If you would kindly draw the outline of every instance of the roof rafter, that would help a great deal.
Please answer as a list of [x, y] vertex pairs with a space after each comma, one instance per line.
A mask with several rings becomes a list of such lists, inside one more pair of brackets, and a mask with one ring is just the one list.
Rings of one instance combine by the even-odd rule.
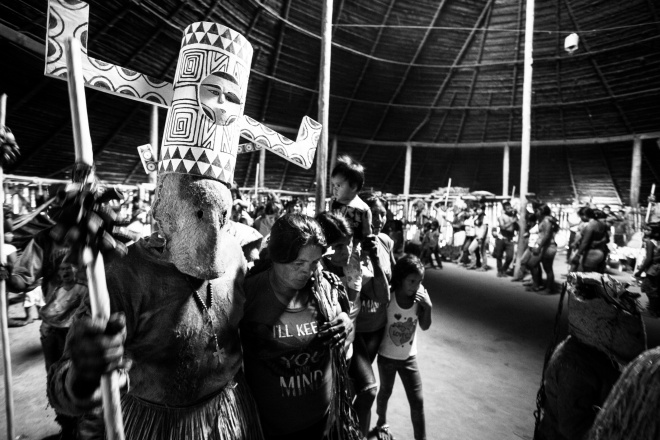
[[405, 155], [406, 151], [405, 149], [402, 149], [396, 161], [394, 161], [392, 166], [381, 183], [380, 185], [381, 191], [384, 187], [384, 186], [388, 181], [391, 176], [398, 166], [402, 159]]
[[[447, 118], [450, 112], [449, 111], [445, 111], [443, 115], [442, 119], [435, 136], [434, 137], [434, 142], [437, 142], [437, 140], [442, 132], [443, 129]], [[453, 92], [452, 96], [450, 100], [450, 107], [454, 103], [457, 93], [458, 92]]]
[[[59, 122], [55, 128], [41, 141], [37, 143], [38, 146], [26, 154], [22, 154], [19, 159], [12, 165], [11, 169], [14, 170], [18, 169], [30, 159], [43, 150], [60, 135], [63, 131], [71, 126], [71, 118], [69, 114], [66, 114], [66, 116], [59, 120]], [[98, 99], [102, 92], [97, 92], [86, 102], [91, 105]]]
[[[489, 112], [486, 112], [484, 120], [484, 124], [482, 134], [482, 138], [481, 142], [485, 144], [487, 134], [489, 118], [490, 114]], [[489, 100], [488, 98], [489, 105], [489, 107], [492, 102], [493, 96], [493, 92], [489, 92]]]
[[563, 148], [570, 179], [571, 183], [571, 186], [573, 190], [574, 197], [576, 202], [579, 202], [579, 196], [577, 188], [575, 181], [573, 170], [570, 158], [570, 147], [564, 145]]
[[[275, 51], [275, 57], [269, 71], [270, 76], [274, 76], [277, 69], [283, 44], [285, 31], [287, 26], [285, 21], [281, 21], [279, 33]], [[260, 120], [264, 123], [272, 91], [273, 85], [273, 80], [267, 82], [267, 88], [262, 107]], [[283, 5], [283, 14], [285, 19], [288, 20], [292, 0], [284, 0]]]
[[653, 0], [646, 0], [647, 4], [653, 18], [653, 20], [656, 24], [659, 31], [660, 29], [660, 22], [658, 18], [658, 14], [657, 13], [654, 5], [653, 4]]
[[[99, 155], [111, 144], [114, 139], [125, 127], [129, 123], [133, 120], [135, 115], [142, 107], [142, 103], [137, 103], [132, 109], [129, 113], [122, 121], [122, 122], [115, 127], [102, 143], [101, 146], [93, 149], [94, 158], [97, 160]], [[59, 170], [48, 175], [49, 178], [60, 174], [68, 170], [75, 165], [71, 164]]]
[[[338, 124], [337, 134], [341, 133], [344, 122], [352, 106], [353, 101], [361, 85], [370, 64], [372, 55], [374, 54], [382, 36], [386, 24], [391, 14], [394, 4], [396, 0], [391, 0], [388, 6], [385, 16], [381, 22], [382, 24], [378, 31], [376, 38], [373, 43], [370, 50], [369, 55], [364, 63], [358, 79], [355, 84], [349, 101], [343, 112]], [[367, 146], [362, 153], [360, 157], [360, 162], [364, 158], [370, 146]]]
[[[310, 99], [305, 114], [307, 115], [311, 114], [311, 111], [314, 105], [318, 100], [318, 91], [320, 88], [320, 80], [321, 72], [319, 68], [314, 90], [311, 94]], [[338, 23], [338, 20], [341, 15], [345, 2], [345, 0], [341, 0], [338, 8], [333, 8], [333, 15], [331, 37], [331, 41], [334, 40], [334, 36], [338, 26], [334, 26]]]
[[[450, 80], [453, 73], [453, 68], [457, 66], [460, 61], [463, 57], [474, 37], [479, 26], [487, 13], [492, 10], [493, 0], [489, 0], [482, 10], [472, 29], [455, 58], [450, 69], [434, 97], [432, 106], [436, 106], [440, 100]], [[411, 141], [416, 134], [429, 122], [434, 109], [429, 109], [425, 117], [422, 121], [408, 137], [408, 141]], [[483, 41], [485, 43], [485, 35]], [[483, 49], [483, 42], [482, 44], [482, 51]], [[477, 70], [476, 68], [473, 73]]]
[[[250, 37], [261, 17], [264, 9], [260, 7], [255, 14], [250, 22], [250, 24], [245, 34], [245, 38], [247, 39]], [[250, 155], [250, 159], [246, 170], [245, 175], [243, 187], [247, 186], [249, 182], [251, 172], [255, 158], [257, 155], [255, 150]], [[261, 52], [261, 46], [257, 47], [257, 48], [253, 57], [253, 64], [258, 59]], [[220, 0], [215, 0], [214, 4], [209, 10], [209, 11], [213, 10]]]
[[[511, 109], [509, 115], [509, 127], [508, 140], [512, 140], [513, 136], [514, 113], [516, 112], [514, 108], [517, 94], [518, 84], [518, 70], [520, 54], [521, 33], [517, 33], [516, 37], [514, 65], [513, 70], [512, 86], [510, 103]], [[522, 5], [524, 0], [519, 0], [518, 5], [517, 26], [520, 30], [523, 26], [522, 21]], [[560, 0], [557, 0], [558, 5]]]
[[383, 124], [389, 113], [390, 105], [396, 100], [404, 86], [412, 69], [412, 65], [416, 62], [422, 51], [435, 25], [440, 17], [440, 14], [447, 0], [442, 0], [436, 9], [432, 19], [424, 34], [424, 35], [419, 44], [416, 51], [406, 69], [395, 91], [389, 101], [383, 112], [383, 114], [374, 131], [371, 137], [372, 140], [376, 138]]
[[601, 145], [599, 145], [600, 154], [604, 164], [609, 179], [615, 191], [619, 204], [622, 204], [621, 194], [617, 184], [613, 177], [609, 161], [608, 161], [604, 151], [604, 147]]
[[[472, 78], [468, 95], [466, 102], [466, 105], [469, 106], [471, 102], [474, 92], [474, 90], [479, 71], [479, 69], [475, 69], [472, 73]], [[458, 130], [456, 138], [456, 142], [460, 142], [469, 110], [465, 109], [463, 112], [461, 123]], [[483, 35], [478, 56], [478, 62], [480, 62], [483, 56], [487, 33], [487, 31], [483, 33]], [[492, 17], [492, 8], [488, 8], [485, 20], [485, 26], [487, 27], [490, 22], [490, 18]], [[477, 24], [472, 30], [476, 29]]]
[[[134, 53], [127, 59], [123, 65], [127, 66], [131, 63], [148, 47], [153, 43], [160, 34], [164, 31], [166, 27], [166, 23], [161, 23], [160, 25], [147, 40], [146, 42], [142, 43]], [[187, 2], [181, 2], [175, 9], [175, 10], [170, 13], [167, 18], [171, 19], [178, 15], [182, 9], [186, 6]]]
[[[598, 64], [594, 58], [590, 57], [589, 59], [596, 73], [612, 102], [615, 106], [618, 112], [620, 117], [624, 123], [625, 127], [630, 133], [634, 133], [634, 130], [619, 103], [615, 98], [612, 90], [608, 82]], [[570, 0], [564, 0], [566, 4], [569, 15], [576, 29], [580, 33], [581, 31], [580, 26], [573, 13]], [[582, 43], [587, 51], [589, 51], [589, 47], [585, 37], [583, 35], [582, 39]]]
[[[555, 65], [555, 78], [557, 86], [557, 93], [559, 98], [559, 102], [563, 102], [562, 78], [561, 73], [561, 66], [562, 62], [561, 59], [558, 59]], [[561, 47], [561, 36], [560, 32], [561, 12], [561, 4], [559, 0], [557, 0], [556, 5], [556, 37], [555, 41], [556, 47]], [[560, 126], [563, 138], [567, 137], [566, 136], [566, 130], [563, 105], [558, 107], [560, 122]]]
[[49, 79], [44, 76], [37, 86], [29, 89], [29, 91], [22, 96], [12, 106], [10, 103], [10, 112], [18, 111], [22, 106], [29, 102], [32, 98], [40, 93], [49, 83]]
[[642, 146], [642, 154], [643, 158], [647, 165], [650, 169], [656, 181], [660, 181], [660, 176], [656, 171], [652, 163], [648, 158]]

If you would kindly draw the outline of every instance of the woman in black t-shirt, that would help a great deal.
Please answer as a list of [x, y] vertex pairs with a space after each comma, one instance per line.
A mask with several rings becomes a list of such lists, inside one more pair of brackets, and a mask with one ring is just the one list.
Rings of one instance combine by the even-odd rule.
[[337, 277], [319, 269], [319, 262], [327, 246], [324, 236], [317, 222], [311, 218], [300, 214], [287, 214], [276, 221], [272, 227], [266, 256], [248, 274], [245, 283], [246, 300], [241, 330], [246, 378], [257, 403], [265, 438], [269, 440], [290, 439], [310, 440], [333, 439], [360, 439], [348, 393], [344, 343], [353, 325], [347, 313], [348, 302], [344, 288]]

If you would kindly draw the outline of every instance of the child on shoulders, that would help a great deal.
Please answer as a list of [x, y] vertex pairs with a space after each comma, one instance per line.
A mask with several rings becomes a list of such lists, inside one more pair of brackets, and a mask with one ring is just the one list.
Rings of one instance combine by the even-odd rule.
[[337, 163], [331, 173], [332, 198], [331, 207], [331, 212], [340, 214], [344, 216], [353, 230], [356, 243], [359, 243], [372, 234], [371, 225], [371, 211], [368, 206], [358, 195], [364, 184], [364, 167], [359, 163], [348, 156], [343, 156], [337, 159]]

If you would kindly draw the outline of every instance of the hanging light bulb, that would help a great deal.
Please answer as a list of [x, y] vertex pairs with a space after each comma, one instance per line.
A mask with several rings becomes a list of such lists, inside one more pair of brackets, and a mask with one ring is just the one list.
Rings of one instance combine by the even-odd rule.
[[566, 51], [570, 54], [574, 53], [578, 48], [579, 42], [579, 37], [576, 33], [572, 33], [566, 37], [564, 47]]

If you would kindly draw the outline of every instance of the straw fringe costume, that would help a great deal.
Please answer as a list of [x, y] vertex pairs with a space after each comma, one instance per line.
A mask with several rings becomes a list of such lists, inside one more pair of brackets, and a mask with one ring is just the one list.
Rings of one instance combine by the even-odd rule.
[[660, 346], [643, 353], [627, 366], [612, 390], [596, 420], [588, 436], [588, 440], [618, 440], [624, 438], [639, 440], [655, 440], [660, 438], [660, 420], [658, 416], [658, 408], [660, 408]]
[[646, 335], [643, 321], [634, 297], [627, 292], [624, 285], [606, 275], [595, 273], [570, 273], [567, 281], [568, 305], [569, 336], [555, 348], [544, 370], [542, 387], [536, 401], [542, 410], [538, 415], [542, 415], [535, 434], [535, 440], [581, 440], [585, 438], [612, 388], [620, 375], [621, 367], [641, 353], [646, 347]]
[[[208, 311], [200, 310], [188, 277], [164, 258], [165, 249], [162, 239], [152, 236], [129, 247], [128, 255], [109, 264], [106, 269], [112, 312], [124, 312], [127, 319], [127, 338], [125, 342], [125, 355], [134, 362], [129, 374], [129, 386], [121, 398], [127, 439], [262, 439], [254, 404], [241, 372], [241, 354], [238, 335], [238, 323], [242, 316], [244, 299], [242, 287], [245, 265], [240, 247], [233, 237], [223, 237], [226, 251], [223, 260], [224, 273], [220, 277], [207, 282], [196, 291], [205, 302], [212, 297]], [[71, 366], [67, 350], [63, 358], [51, 371], [48, 391], [52, 404], [66, 414], [77, 415], [90, 411], [99, 404], [99, 395], [87, 400], [78, 400], [73, 396], [67, 376]]]

